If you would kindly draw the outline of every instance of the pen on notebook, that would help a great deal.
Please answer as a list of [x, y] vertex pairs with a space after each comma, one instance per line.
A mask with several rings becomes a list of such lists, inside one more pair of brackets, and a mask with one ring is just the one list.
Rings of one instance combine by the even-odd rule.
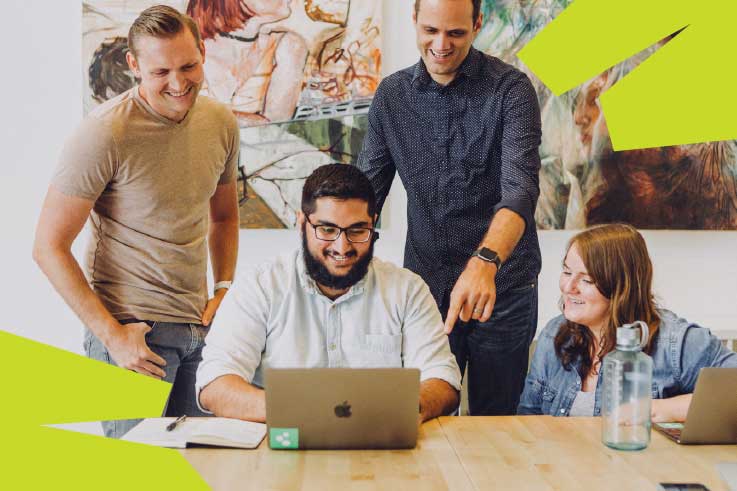
[[177, 425], [186, 419], [187, 417], [186, 415], [182, 415], [172, 422], [166, 426], [166, 431], [171, 431], [175, 429]]

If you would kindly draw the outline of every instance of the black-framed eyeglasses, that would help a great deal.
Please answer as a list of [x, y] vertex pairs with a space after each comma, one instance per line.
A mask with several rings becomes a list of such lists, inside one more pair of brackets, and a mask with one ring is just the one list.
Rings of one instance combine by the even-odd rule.
[[380, 233], [373, 228], [361, 227], [351, 227], [345, 228], [332, 225], [314, 225], [305, 214], [306, 221], [312, 226], [315, 233], [315, 237], [319, 240], [328, 241], [334, 241], [338, 239], [342, 233], [345, 233], [347, 240], [352, 243], [364, 243], [370, 241], [373, 235], [378, 239]]

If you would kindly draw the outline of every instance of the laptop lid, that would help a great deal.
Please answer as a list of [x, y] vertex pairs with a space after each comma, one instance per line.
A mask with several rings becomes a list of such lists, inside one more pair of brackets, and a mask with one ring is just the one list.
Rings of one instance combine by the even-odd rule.
[[316, 368], [312, 369], [265, 369], [266, 415], [270, 448], [329, 449], [375, 449], [412, 448], [416, 445], [418, 426], [420, 370], [411, 368], [350, 369], [346, 368]]
[[717, 368], [710, 367], [701, 369], [689, 408], [686, 421], [681, 432], [680, 443], [689, 444], [724, 444], [737, 443], [737, 368]]

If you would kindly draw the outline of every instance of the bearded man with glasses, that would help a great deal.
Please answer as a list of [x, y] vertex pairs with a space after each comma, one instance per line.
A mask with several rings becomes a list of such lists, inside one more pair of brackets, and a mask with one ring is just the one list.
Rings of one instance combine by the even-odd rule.
[[206, 339], [202, 362], [197, 373], [196, 390], [201, 408], [220, 416], [256, 421], [265, 421], [265, 394], [262, 388], [264, 368], [379, 367], [415, 367], [421, 371], [419, 420], [423, 421], [454, 411], [459, 402], [460, 372], [443, 331], [443, 321], [427, 285], [414, 273], [373, 257], [373, 246], [379, 235], [374, 228], [377, 215], [375, 195], [369, 179], [355, 167], [343, 164], [332, 164], [317, 168], [305, 182], [298, 221], [302, 242], [301, 250], [241, 273], [222, 305]]

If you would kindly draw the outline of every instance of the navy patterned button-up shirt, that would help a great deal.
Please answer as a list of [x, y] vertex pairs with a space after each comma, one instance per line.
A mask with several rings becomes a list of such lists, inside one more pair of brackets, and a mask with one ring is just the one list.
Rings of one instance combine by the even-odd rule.
[[395, 172], [398, 172], [407, 192], [408, 206], [408, 227], [405, 248], [405, 266], [423, 277], [441, 308], [473, 251], [479, 246], [497, 209], [507, 208], [519, 214], [526, 222], [526, 229], [516, 248], [496, 275], [497, 294], [532, 281], [539, 275], [541, 260], [534, 218], [539, 189], [539, 146], [541, 139], [540, 113], [536, 93], [527, 76], [510, 65], [472, 48], [451, 84], [443, 86], [433, 80], [421, 60], [415, 65], [386, 77], [378, 88], [369, 113], [369, 126], [357, 165], [370, 179], [376, 191], [380, 209], [389, 191]]

